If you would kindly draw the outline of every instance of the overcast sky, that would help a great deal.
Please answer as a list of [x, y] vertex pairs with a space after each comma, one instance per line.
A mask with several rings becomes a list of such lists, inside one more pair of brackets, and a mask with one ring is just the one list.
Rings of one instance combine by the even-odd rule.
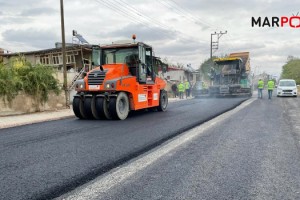
[[[300, 12], [300, 0], [250, 0], [246, 1], [238, 0], [64, 0], [64, 7], [66, 38], [66, 42], [72, 42], [72, 30], [74, 29], [92, 44], [101, 44], [119, 40], [130, 39], [134, 32], [137, 36], [137, 40], [145, 42], [154, 48], [156, 55], [163, 58], [167, 57], [171, 62], [187, 64], [191, 63], [194, 68], [198, 68], [201, 63], [210, 56], [210, 33], [228, 30], [220, 39], [219, 49], [213, 54], [219, 56], [238, 51], [249, 51], [251, 56], [251, 67], [257, 73], [265, 72], [276, 75], [280, 74], [282, 65], [286, 62], [288, 54], [298, 57], [300, 45], [300, 29], [293, 29], [289, 27], [279, 28], [267, 28], [251, 27], [251, 17], [293, 16]], [[54, 47], [55, 42], [61, 41], [60, 15], [60, 0], [54, 0], [0, 0], [0, 47], [13, 52], [36, 50]]]

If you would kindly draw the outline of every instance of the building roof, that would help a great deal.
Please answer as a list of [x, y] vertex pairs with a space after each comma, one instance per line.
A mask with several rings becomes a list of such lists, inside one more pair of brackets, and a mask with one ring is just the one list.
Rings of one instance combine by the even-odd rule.
[[[41, 50], [30, 51], [24, 52], [6, 53], [1, 53], [0, 51], [0, 55], [4, 57], [16, 56], [21, 54], [22, 55], [29, 55], [44, 54], [54, 52], [61, 52], [62, 46], [61, 48], [60, 43], [56, 43], [56, 47], [54, 48], [45, 49]], [[66, 44], [66, 51], [79, 50], [82, 48], [87, 49], [85, 50], [90, 50], [92, 46], [93, 45], [88, 45], [70, 44]]]

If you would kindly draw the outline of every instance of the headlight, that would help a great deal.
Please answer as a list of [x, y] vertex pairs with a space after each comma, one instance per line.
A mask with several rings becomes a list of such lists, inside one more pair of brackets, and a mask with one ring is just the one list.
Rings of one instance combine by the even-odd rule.
[[78, 91], [85, 89], [85, 84], [83, 79], [80, 79], [76, 81], [75, 84], [75, 90]]
[[105, 89], [116, 89], [116, 81], [107, 81], [105, 84]]

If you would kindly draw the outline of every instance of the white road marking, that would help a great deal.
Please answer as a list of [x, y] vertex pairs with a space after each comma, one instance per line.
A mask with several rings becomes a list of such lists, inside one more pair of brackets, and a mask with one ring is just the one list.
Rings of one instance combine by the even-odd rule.
[[242, 109], [246, 107], [256, 100], [254, 97], [242, 103], [240, 106], [239, 106], [234, 109], [223, 114], [213, 119], [178, 136], [171, 140], [165, 144], [151, 151], [150, 153], [139, 156], [136, 160], [118, 167], [109, 172], [78, 188], [56, 199], [76, 200], [91, 199], [97, 199], [101, 198], [101, 195], [106, 193], [108, 190], [121, 183], [128, 178], [138, 172], [142, 170], [156, 161], [167, 154], [174, 151], [177, 148], [189, 142], [193, 141], [194, 138], [199, 136], [212, 127], [219, 123], [220, 123], [230, 116], [238, 112]]

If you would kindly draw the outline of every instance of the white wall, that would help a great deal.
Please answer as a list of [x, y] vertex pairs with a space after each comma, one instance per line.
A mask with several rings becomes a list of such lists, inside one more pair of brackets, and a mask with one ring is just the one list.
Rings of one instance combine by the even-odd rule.
[[[169, 75], [170, 78], [168, 79], [173, 80], [183, 81], [187, 79], [187, 75], [186, 75], [185, 71], [181, 70], [175, 70], [177, 71], [173, 70], [175, 71], [169, 71], [165, 73], [164, 72], [164, 76], [166, 79]], [[161, 74], [161, 72], [158, 73]]]

